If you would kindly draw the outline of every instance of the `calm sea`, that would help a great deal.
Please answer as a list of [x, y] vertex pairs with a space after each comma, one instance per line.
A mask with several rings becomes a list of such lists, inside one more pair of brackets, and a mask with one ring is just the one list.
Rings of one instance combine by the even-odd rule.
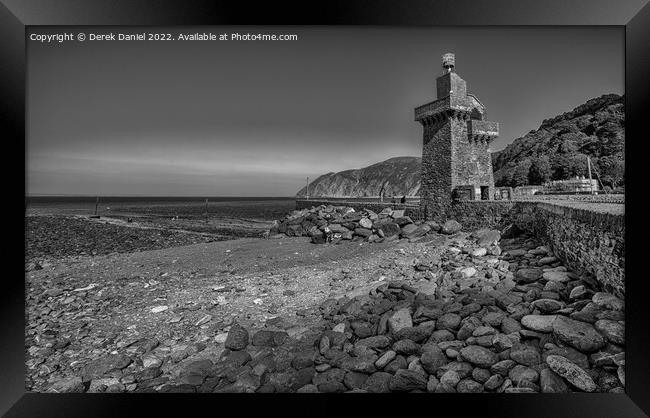
[[27, 214], [93, 214], [97, 205], [97, 212], [104, 215], [134, 213], [146, 213], [150, 215], [158, 214], [164, 216], [171, 215], [197, 214], [207, 212], [213, 216], [229, 216], [264, 219], [275, 219], [295, 208], [295, 197], [257, 197], [193, 196], [189, 197], [163, 196], [100, 196], [98, 204], [96, 196], [28, 196], [25, 201]]

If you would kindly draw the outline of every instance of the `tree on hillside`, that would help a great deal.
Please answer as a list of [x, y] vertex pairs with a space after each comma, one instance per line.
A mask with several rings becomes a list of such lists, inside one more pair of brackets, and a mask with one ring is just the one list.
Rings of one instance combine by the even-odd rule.
[[615, 188], [624, 184], [625, 165], [623, 160], [615, 156], [606, 156], [598, 159], [596, 163], [594, 164], [602, 183], [606, 186], [613, 188]]
[[551, 165], [548, 157], [546, 156], [535, 157], [535, 158], [531, 160], [530, 168], [528, 174], [528, 183], [534, 185], [540, 185], [550, 180], [552, 174]]
[[511, 186], [513, 187], [525, 185], [528, 185], [529, 183], [528, 177], [531, 165], [531, 161], [527, 159], [518, 163], [514, 170], [512, 177], [512, 182]]
[[586, 155], [582, 154], [574, 154], [570, 155], [562, 154], [557, 154], [551, 162], [552, 178], [554, 180], [565, 180], [577, 176], [582, 176], [587, 174], [587, 164]]

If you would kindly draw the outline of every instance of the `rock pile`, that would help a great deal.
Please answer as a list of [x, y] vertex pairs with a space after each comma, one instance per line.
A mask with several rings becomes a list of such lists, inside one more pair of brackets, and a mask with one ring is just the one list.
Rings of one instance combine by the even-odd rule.
[[343, 206], [322, 205], [311, 209], [295, 210], [283, 219], [274, 223], [269, 232], [269, 236], [310, 236], [313, 243], [320, 244], [327, 242], [327, 236], [326, 227], [332, 232], [331, 242], [335, 244], [345, 240], [376, 242], [390, 241], [405, 238], [412, 242], [416, 242], [426, 240], [425, 236], [438, 232], [446, 234], [452, 234], [460, 231], [461, 225], [454, 220], [450, 220], [441, 225], [433, 221], [421, 222], [414, 222], [409, 216], [405, 216], [404, 210], [393, 210], [387, 207], [378, 213], [365, 209], [361, 211], [356, 211], [352, 208]]

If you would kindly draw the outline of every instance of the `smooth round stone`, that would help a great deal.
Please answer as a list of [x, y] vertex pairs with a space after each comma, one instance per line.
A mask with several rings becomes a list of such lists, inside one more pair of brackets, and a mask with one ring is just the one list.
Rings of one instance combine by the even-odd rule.
[[489, 370], [481, 368], [475, 368], [472, 372], [472, 378], [476, 381], [484, 384], [491, 376], [491, 374]]
[[603, 319], [597, 321], [594, 325], [596, 329], [610, 341], [615, 344], [624, 345], [625, 343], [625, 329], [624, 325], [619, 322], [610, 320]]
[[587, 294], [587, 293], [586, 289], [584, 285], [580, 285], [573, 288], [570, 293], [569, 296], [570, 299], [577, 299]]
[[549, 355], [546, 361], [552, 371], [556, 373], [577, 388], [586, 392], [592, 392], [597, 390], [597, 386], [589, 374], [581, 368], [567, 359], [563, 357], [555, 355]]
[[550, 281], [565, 282], [569, 281], [570, 279], [567, 272], [555, 271], [547, 271], [542, 274], [543, 278]]
[[497, 357], [495, 353], [488, 349], [481, 346], [475, 345], [471, 345], [460, 350], [461, 357], [471, 363], [481, 367], [488, 368], [497, 362]]
[[597, 350], [606, 344], [605, 338], [590, 324], [584, 322], [578, 321], [559, 315], [553, 323], [553, 332], [555, 336], [565, 343], [570, 345], [583, 352], [592, 352]]
[[451, 386], [451, 387], [455, 387], [461, 379], [457, 372], [453, 370], [447, 370], [440, 378], [440, 383]]
[[517, 270], [515, 275], [515, 279], [520, 282], [529, 283], [535, 282], [542, 277], [542, 271], [537, 268], [524, 268]]
[[445, 350], [445, 355], [449, 358], [450, 358], [454, 359], [458, 357], [459, 353], [458, 351], [452, 348], [449, 348]]
[[375, 364], [378, 369], [382, 369], [396, 357], [396, 352], [392, 350], [390, 350], [386, 352], [375, 362]]
[[556, 257], [552, 256], [549, 257], [544, 257], [539, 260], [538, 260], [537, 264], [541, 266], [544, 265], [551, 264], [559, 260]]
[[521, 318], [521, 324], [525, 327], [532, 330], [540, 332], [553, 332], [553, 324], [557, 317], [557, 315], [527, 315]]

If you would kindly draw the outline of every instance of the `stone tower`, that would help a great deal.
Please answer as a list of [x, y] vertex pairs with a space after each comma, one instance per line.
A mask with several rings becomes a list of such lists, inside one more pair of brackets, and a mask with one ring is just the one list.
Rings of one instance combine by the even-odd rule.
[[491, 200], [494, 196], [494, 183], [491, 158], [489, 148], [490, 142], [498, 136], [498, 123], [485, 120], [485, 107], [474, 95], [467, 93], [466, 83], [455, 71], [455, 54], [447, 53], [442, 56], [443, 74], [436, 79], [437, 100], [415, 108], [415, 120], [423, 125], [423, 145], [420, 194], [421, 200], [420, 207], [426, 219], [440, 221], [447, 219], [453, 200]]

